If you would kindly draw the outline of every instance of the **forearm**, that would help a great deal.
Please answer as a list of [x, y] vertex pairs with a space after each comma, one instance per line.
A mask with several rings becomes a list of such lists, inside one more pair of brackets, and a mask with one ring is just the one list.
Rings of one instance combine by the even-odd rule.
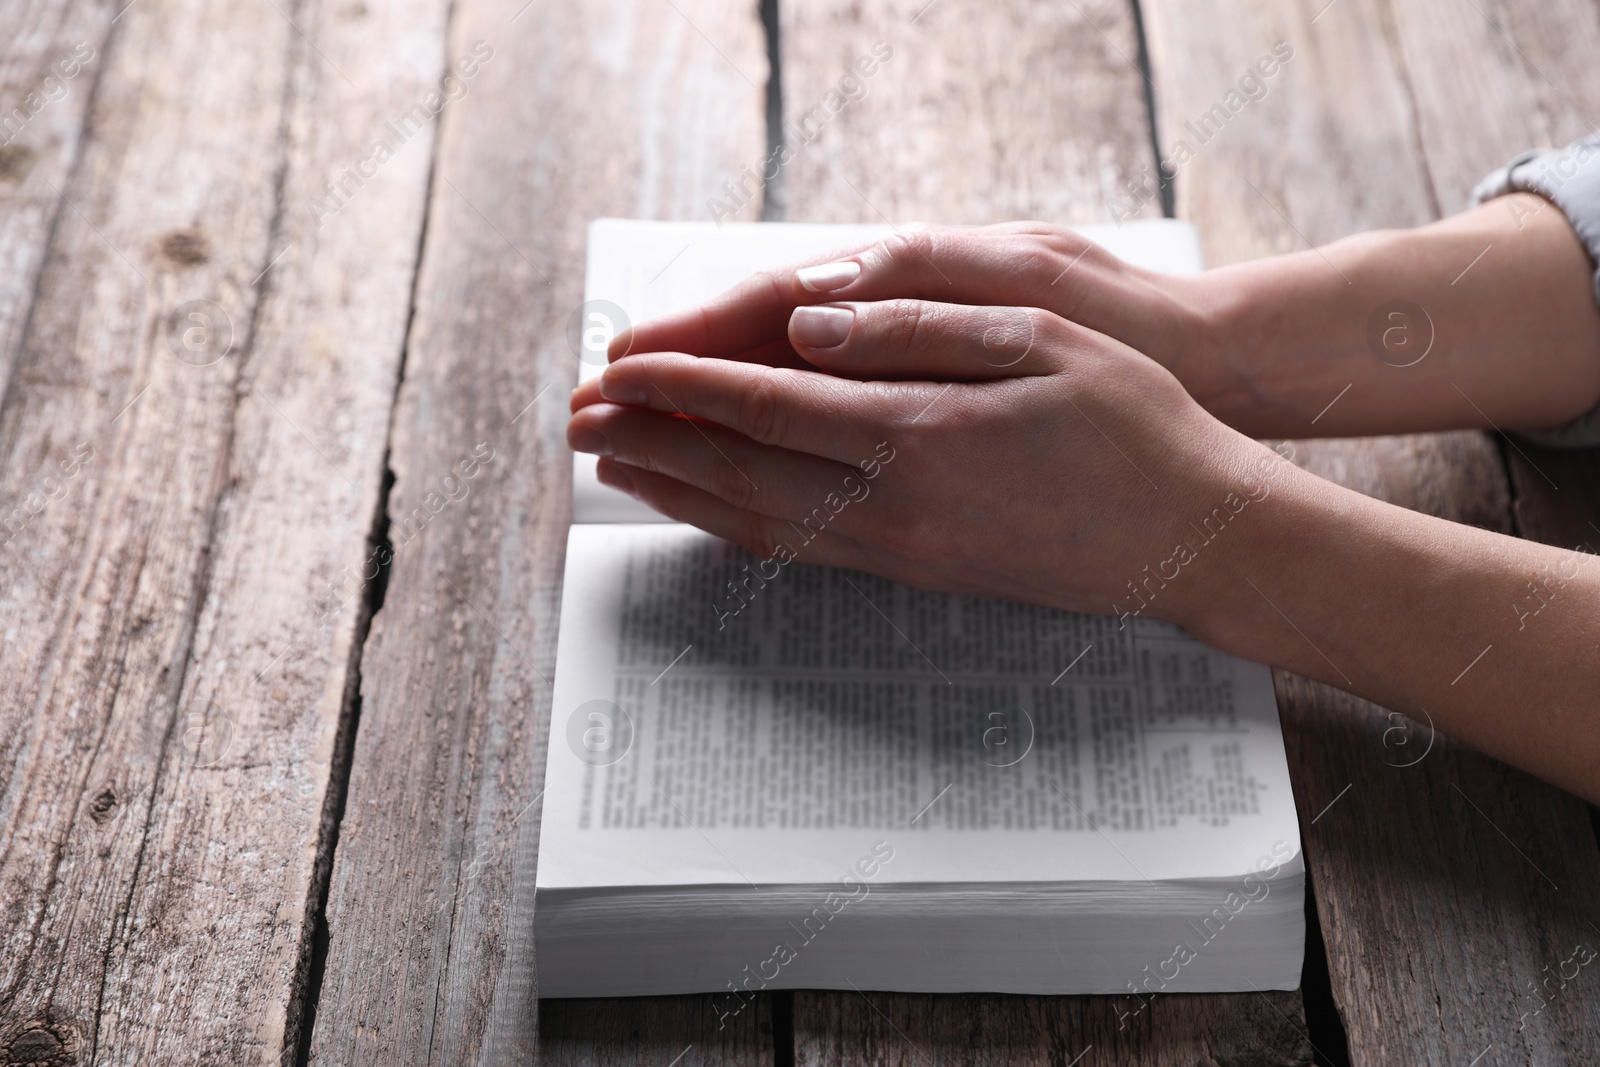
[[1361, 496], [1296, 470], [1228, 530], [1230, 539], [1205, 563], [1177, 621], [1217, 646], [1328, 682], [1403, 713], [1593, 801], [1600, 801], [1600, 559], [1424, 516]]
[[1588, 258], [1560, 210], [1542, 199], [1521, 193], [1421, 228], [1363, 234], [1317, 249], [1222, 268], [1173, 283], [1205, 328], [1164, 360], [1208, 411], [1252, 436], [1305, 437], [1429, 431], [1456, 428], [1539, 428], [1565, 422], [1600, 402], [1600, 324]]

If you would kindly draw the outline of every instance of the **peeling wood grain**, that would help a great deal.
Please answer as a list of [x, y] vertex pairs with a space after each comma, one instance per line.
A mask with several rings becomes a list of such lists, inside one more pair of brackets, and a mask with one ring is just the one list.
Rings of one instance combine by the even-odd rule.
[[889, 1067], [924, 1067], [951, 1064], [1063, 1067], [1068, 1064], [1126, 1064], [1144, 1067], [1184, 1067], [1198, 1063], [1269, 1065], [1309, 1064], [1312, 1053], [1297, 993], [1163, 995], [1150, 997], [1143, 1011], [1134, 997], [1027, 997], [796, 993], [796, 1064], [806, 1067], [867, 1063]]
[[[1015, 0], [977, 6], [925, 0], [830, 1], [781, 4], [786, 143], [795, 157], [786, 169], [787, 212], [792, 221], [986, 223], [1033, 217], [1067, 224], [1108, 221], [1114, 199], [1125, 203], [1128, 217], [1160, 217], [1162, 208], [1153, 187], [1138, 198], [1124, 184], [1141, 181], [1154, 162], [1132, 8], [1117, 0], [1045, 5]], [[870, 77], [861, 77], [854, 64], [881, 43], [893, 52]], [[854, 74], [865, 93], [827, 118], [831, 100]]]
[[86, 141], [43, 267], [42, 286], [0, 415], [0, 499], [25, 510], [0, 549], [0, 620], [7, 683], [0, 695], [0, 1046], [11, 1059], [128, 1063], [187, 1061], [279, 1063], [291, 1051], [326, 820], [325, 795], [362, 618], [360, 610], [324, 611], [330, 589], [366, 558], [413, 279], [430, 151], [425, 132], [329, 221], [304, 209], [341, 162], [362, 156], [391, 110], [437, 75], [409, 58], [440, 51], [444, 6], [431, 0], [370, 9], [307, 4], [282, 11], [269, 4], [222, 8], [180, 0], [143, 0], [123, 13], [106, 50]]
[[[532, 910], [541, 780], [562, 564], [570, 512], [570, 457], [563, 430], [577, 363], [565, 340], [567, 318], [582, 300], [586, 224], [601, 215], [710, 219], [705, 202], [764, 154], [763, 97], [767, 65], [756, 8], [739, 0], [533, 5], [521, 0], [465, 0], [455, 8], [451, 50], [483, 37], [497, 52], [472, 95], [445, 116], [405, 373], [390, 443], [394, 483], [388, 508], [395, 563], [362, 660], [362, 711], [328, 911], [329, 952], [311, 1051], [313, 1063], [635, 1063], [645, 1054], [664, 1065], [692, 1042], [696, 1062], [765, 1063], [771, 1060], [770, 1023], [764, 1007], [720, 1032], [705, 997], [536, 1005]], [[465, 496], [431, 515], [426, 501], [480, 446], [486, 455]], [[754, 219], [760, 206], [752, 200], [738, 213]]]
[[6, 28], [5, 40], [0, 40], [0, 401], [4, 398], [30, 309], [34, 301], [49, 237], [62, 211], [70, 211], [61, 196], [79, 156], [88, 108], [100, 72], [115, 10], [107, 3], [81, 3], [70, 0], [5, 0], [0, 5], [0, 25]]

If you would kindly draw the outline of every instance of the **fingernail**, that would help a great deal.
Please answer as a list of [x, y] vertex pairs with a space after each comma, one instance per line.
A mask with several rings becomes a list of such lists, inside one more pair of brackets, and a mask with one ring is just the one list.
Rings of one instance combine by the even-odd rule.
[[631, 478], [614, 463], [604, 463], [597, 466], [597, 478], [603, 484], [637, 497], [638, 493]]
[[795, 309], [791, 317], [790, 336], [798, 344], [812, 348], [831, 348], [840, 344], [848, 337], [856, 314], [850, 308], [830, 306], [804, 306]]
[[608, 440], [597, 431], [586, 427], [580, 427], [571, 431], [569, 435], [569, 444], [574, 451], [604, 456], [612, 455], [612, 449]]
[[825, 264], [799, 269], [796, 273], [796, 278], [805, 289], [812, 292], [829, 292], [843, 287], [853, 281], [859, 276], [861, 268], [859, 263], [854, 261], [845, 261]]
[[649, 400], [647, 392], [639, 385], [607, 375], [601, 378], [600, 392], [603, 398], [613, 402], [634, 405], [647, 405]]

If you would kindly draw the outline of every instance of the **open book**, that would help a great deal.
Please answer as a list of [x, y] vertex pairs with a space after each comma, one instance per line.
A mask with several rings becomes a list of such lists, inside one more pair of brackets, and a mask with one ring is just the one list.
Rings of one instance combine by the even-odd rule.
[[[798, 531], [794, 561], [778, 565], [656, 514], [595, 480], [593, 457], [577, 455], [538, 862], [535, 922], [539, 992], [544, 998], [716, 992], [719, 1016], [740, 1012], [762, 988], [1135, 994], [1134, 1013], [1152, 993], [1297, 988], [1302, 967], [1304, 867], [1269, 669], [1208, 648], [1164, 621], [1079, 615], [997, 600], [918, 592], [875, 576], [808, 564]], [[602, 370], [608, 329], [697, 303], [755, 270], [885, 235], [887, 227], [598, 221], [590, 229], [585, 316], [578, 321], [584, 378]], [[1129, 261], [1172, 272], [1199, 270], [1198, 241], [1184, 223], [1153, 221], [1083, 231]]]

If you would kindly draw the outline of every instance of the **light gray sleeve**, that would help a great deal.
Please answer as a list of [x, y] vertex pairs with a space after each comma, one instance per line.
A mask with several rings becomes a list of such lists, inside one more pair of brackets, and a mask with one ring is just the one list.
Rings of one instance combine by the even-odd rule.
[[[1506, 166], [1487, 176], [1472, 192], [1477, 204], [1514, 191], [1535, 192], [1552, 202], [1564, 213], [1589, 255], [1591, 263], [1600, 267], [1600, 131], [1561, 149], [1532, 150], [1518, 155]], [[1540, 431], [1518, 431], [1518, 435], [1548, 448], [1579, 448], [1600, 446], [1600, 406], [1566, 424]], [[1600, 268], [1595, 275], [1595, 299], [1600, 303]]]

